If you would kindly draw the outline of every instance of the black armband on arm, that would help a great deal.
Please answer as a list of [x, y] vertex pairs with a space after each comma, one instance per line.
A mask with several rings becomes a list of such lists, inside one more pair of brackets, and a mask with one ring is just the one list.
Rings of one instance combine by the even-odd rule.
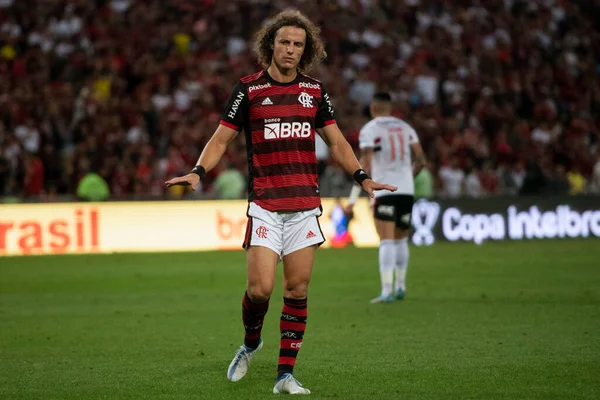
[[358, 184], [362, 186], [362, 183], [367, 179], [371, 179], [371, 177], [367, 174], [365, 170], [361, 169], [359, 169], [353, 173], [353, 178]]
[[201, 181], [203, 180], [206, 174], [206, 171], [204, 167], [200, 165], [196, 165], [190, 172], [198, 175]]

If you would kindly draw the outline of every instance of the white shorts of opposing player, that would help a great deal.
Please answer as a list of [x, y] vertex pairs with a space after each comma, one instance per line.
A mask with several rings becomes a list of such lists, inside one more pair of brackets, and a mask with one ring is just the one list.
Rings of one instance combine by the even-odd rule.
[[268, 211], [254, 203], [250, 203], [248, 213], [250, 219], [249, 246], [261, 246], [269, 248], [282, 258], [287, 255], [303, 248], [323, 243], [325, 239], [322, 233], [319, 225], [318, 218], [321, 214], [321, 210], [318, 208], [306, 211], [285, 213]]

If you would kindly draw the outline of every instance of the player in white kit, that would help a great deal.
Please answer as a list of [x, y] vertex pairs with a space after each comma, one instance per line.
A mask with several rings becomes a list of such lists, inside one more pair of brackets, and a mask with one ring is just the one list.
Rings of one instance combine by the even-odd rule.
[[[373, 119], [363, 126], [360, 132], [359, 141], [361, 152], [361, 165], [376, 181], [386, 182], [399, 188], [395, 193], [376, 192], [373, 207], [375, 227], [380, 239], [379, 256], [379, 266], [381, 278], [381, 294], [370, 302], [374, 303], [387, 303], [404, 298], [406, 289], [405, 282], [409, 256], [408, 240], [414, 196], [414, 178], [426, 164], [426, 159], [415, 130], [401, 119], [391, 116], [392, 108], [391, 96], [387, 93], [376, 93], [370, 105], [370, 112]], [[355, 203], [361, 191], [359, 186], [354, 186], [348, 202], [351, 209]]]

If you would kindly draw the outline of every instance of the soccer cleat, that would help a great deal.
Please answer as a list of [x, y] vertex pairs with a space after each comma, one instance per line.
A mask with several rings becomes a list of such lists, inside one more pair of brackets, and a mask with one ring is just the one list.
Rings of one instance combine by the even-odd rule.
[[395, 294], [395, 298], [398, 300], [403, 300], [405, 296], [405, 291], [401, 289], [398, 289]]
[[371, 304], [386, 303], [391, 303], [394, 301], [394, 297], [391, 295], [385, 296], [381, 295], [375, 298], [370, 301]]
[[273, 394], [309, 394], [311, 393], [309, 389], [303, 387], [301, 383], [296, 380], [291, 373], [286, 373], [277, 379], [277, 380], [273, 389]]
[[259, 344], [257, 348], [253, 350], [248, 347], [243, 345], [237, 350], [233, 359], [229, 366], [228, 370], [227, 375], [228, 380], [232, 382], [236, 382], [242, 379], [246, 374], [250, 363], [255, 354], [259, 352], [264, 344], [261, 338]]

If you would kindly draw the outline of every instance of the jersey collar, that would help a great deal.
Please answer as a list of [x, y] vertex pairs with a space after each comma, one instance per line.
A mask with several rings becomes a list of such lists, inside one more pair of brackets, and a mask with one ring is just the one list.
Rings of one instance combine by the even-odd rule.
[[268, 81], [269, 82], [274, 85], [281, 86], [290, 86], [296, 84], [300, 81], [301, 75], [302, 74], [298, 71], [296, 76], [294, 80], [286, 83], [279, 82], [272, 78], [268, 72], [265, 68], [264, 73], [264, 74]]

